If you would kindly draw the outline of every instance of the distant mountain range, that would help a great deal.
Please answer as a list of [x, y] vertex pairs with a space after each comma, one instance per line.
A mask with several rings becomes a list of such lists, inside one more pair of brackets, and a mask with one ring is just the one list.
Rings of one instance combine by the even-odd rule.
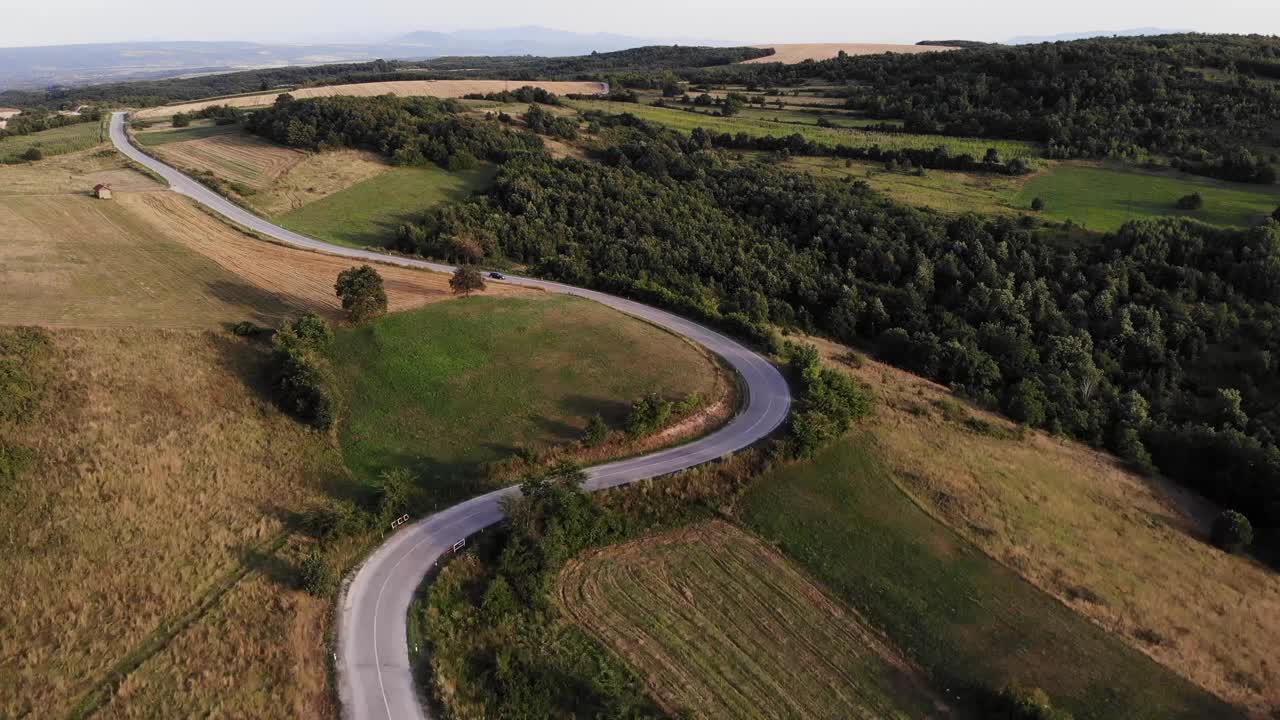
[[[598, 33], [577, 33], [532, 26], [481, 30], [468, 30], [453, 32], [415, 32], [381, 42], [359, 43], [288, 44], [236, 42], [136, 42], [9, 48], [0, 48], [0, 90], [37, 88], [58, 85], [79, 85], [113, 81], [151, 79], [256, 68], [362, 61], [380, 58], [414, 60], [445, 56], [491, 55], [583, 55], [593, 51], [606, 52], [653, 44], [672, 44], [671, 40]], [[687, 40], [680, 44], [718, 44]]]
[[1167, 29], [1152, 27], [1146, 27], [1115, 31], [1078, 32], [1044, 36], [1021, 36], [1010, 39], [1007, 43], [1013, 45], [1078, 40], [1102, 37], [1129, 37], [1172, 34], [1190, 32], [1186, 30]]

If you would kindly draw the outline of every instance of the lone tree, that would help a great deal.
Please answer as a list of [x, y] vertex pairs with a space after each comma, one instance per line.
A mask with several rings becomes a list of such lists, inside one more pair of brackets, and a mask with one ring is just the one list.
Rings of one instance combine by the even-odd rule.
[[1253, 529], [1249, 520], [1242, 514], [1233, 510], [1224, 510], [1214, 521], [1211, 532], [1211, 539], [1214, 545], [1228, 552], [1237, 552], [1249, 546], [1253, 540]]
[[1043, 211], [1045, 207], [1045, 201], [1041, 197], [1037, 197], [1032, 200], [1030, 207], [1033, 211], [1038, 212]]
[[382, 278], [374, 268], [367, 264], [340, 272], [335, 285], [335, 291], [351, 321], [357, 323], [362, 323], [384, 314], [387, 310], [387, 299]]
[[469, 297], [472, 292], [485, 290], [485, 283], [480, 273], [472, 267], [463, 265], [457, 268], [450, 281], [450, 285], [454, 293]]

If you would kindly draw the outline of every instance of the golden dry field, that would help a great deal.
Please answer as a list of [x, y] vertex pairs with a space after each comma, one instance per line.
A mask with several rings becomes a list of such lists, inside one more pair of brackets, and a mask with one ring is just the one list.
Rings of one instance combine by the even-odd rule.
[[[389, 94], [401, 96], [430, 96], [444, 98], [460, 98], [467, 94], [497, 92], [527, 85], [536, 86], [557, 94], [596, 94], [602, 92], [602, 84], [597, 82], [567, 81], [481, 80], [408, 80], [301, 88], [289, 92], [294, 98], [307, 98], [339, 95], [362, 96], [375, 96]], [[274, 92], [147, 108], [132, 114], [137, 119], [168, 117], [179, 112], [193, 112], [214, 105], [224, 105], [246, 108], [270, 105], [280, 93]]]
[[[294, 589], [288, 579], [295, 561], [283, 520], [320, 496], [344, 473], [339, 452], [325, 439], [277, 411], [259, 385], [262, 350], [223, 333], [136, 328], [49, 332], [46, 355], [37, 362], [44, 396], [24, 422], [0, 422], [0, 442], [33, 449], [36, 461], [31, 471], [5, 490], [0, 510], [0, 626], [0, 715], [11, 717], [63, 717], [106, 700], [167, 717], [201, 714], [182, 699], [205, 694], [228, 716], [261, 718], [315, 716], [297, 709], [327, 707], [322, 644], [298, 639], [318, 636], [319, 605]], [[149, 703], [127, 702], [154, 685], [167, 661], [189, 668]], [[174, 657], [137, 675], [127, 671], [131, 663], [148, 659], [159, 642], [176, 633], [177, 642], [162, 657]], [[116, 693], [111, 671], [122, 668], [125, 681]]]
[[[293, 249], [249, 237], [128, 167], [111, 151], [93, 150], [26, 165], [0, 168], [0, 325], [35, 324], [56, 327], [117, 327], [137, 325], [206, 329], [245, 320], [272, 325], [310, 308], [337, 320], [340, 309], [332, 287], [338, 273], [354, 264], [351, 260]], [[386, 266], [379, 269], [386, 281], [391, 310], [400, 310], [451, 297], [446, 275]], [[96, 182], [110, 181], [116, 191], [113, 200], [97, 200], [87, 194]], [[494, 284], [490, 294], [525, 292]]]
[[787, 64], [794, 64], [809, 60], [822, 60], [834, 58], [842, 51], [849, 55], [866, 55], [886, 53], [912, 54], [953, 50], [955, 48], [940, 46], [927, 46], [908, 44], [864, 43], [806, 43], [802, 44], [760, 44], [753, 47], [772, 48], [776, 51], [774, 55], [745, 61], [745, 63], [762, 63], [779, 62]]
[[[1006, 420], [964, 404], [935, 383], [868, 359], [857, 369], [835, 362], [871, 386], [879, 401], [869, 427], [881, 456], [913, 501], [988, 554], [1132, 646], [1218, 697], [1261, 712], [1280, 705], [1280, 670], [1274, 650], [1280, 646], [1280, 577], [1248, 558], [1223, 553], [1208, 543], [1209, 527], [1217, 509], [1171, 481], [1134, 475], [1109, 455], [1035, 431], [1020, 432]], [[817, 340], [829, 358], [844, 354], [845, 348]]]

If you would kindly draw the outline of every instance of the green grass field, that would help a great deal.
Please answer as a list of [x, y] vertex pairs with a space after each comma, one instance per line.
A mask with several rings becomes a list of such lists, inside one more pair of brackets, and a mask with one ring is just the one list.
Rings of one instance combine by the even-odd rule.
[[[1173, 172], [1156, 172], [1113, 166], [1098, 166], [1064, 165], [1030, 179], [1012, 201], [1017, 208], [1028, 208], [1034, 198], [1039, 197], [1047, 203], [1043, 215], [1056, 220], [1071, 220], [1092, 230], [1107, 231], [1116, 229], [1130, 219], [1158, 216], [1186, 216], [1217, 225], [1253, 225], [1264, 219], [1280, 205], [1280, 187], [1231, 183]], [[1198, 191], [1204, 198], [1204, 207], [1196, 212], [1176, 208], [1177, 199]]]
[[407, 167], [393, 168], [374, 177], [274, 218], [282, 226], [299, 233], [350, 247], [385, 247], [392, 240], [399, 225], [435, 205], [464, 199], [472, 193], [487, 186], [497, 170], [489, 165], [470, 171], [450, 172], [433, 165], [425, 168]]
[[[743, 109], [736, 117], [790, 124], [817, 126], [818, 118], [823, 117], [837, 128], [862, 128], [880, 124], [885, 121], [857, 116], [838, 109], [827, 111], [792, 108], [779, 109], [772, 107], [761, 108], [752, 106]], [[891, 124], [900, 125], [898, 122], [887, 121]]]
[[1236, 712], [1129, 647], [992, 560], [915, 506], [897, 487], [870, 440], [860, 437], [843, 441], [821, 452], [815, 460], [785, 464], [761, 477], [746, 494], [739, 509], [746, 524], [859, 610], [932, 677], [936, 686], [967, 694], [1015, 682], [1044, 689], [1057, 705], [1069, 709], [1077, 720], [1118, 718], [1164, 720], [1239, 717]]
[[1021, 180], [1001, 175], [928, 170], [922, 176], [903, 170], [887, 171], [882, 163], [849, 162], [836, 158], [793, 157], [784, 163], [788, 168], [809, 172], [818, 176], [839, 178], [848, 177], [867, 182], [872, 188], [902, 203], [949, 212], [1007, 213], [1013, 211], [1012, 199], [1019, 191]]
[[577, 440], [592, 414], [599, 413], [614, 427], [623, 423], [631, 401], [652, 390], [674, 398], [696, 391], [706, 398], [714, 391], [717, 369], [705, 356], [675, 336], [589, 301], [559, 296], [539, 296], [517, 299], [480, 297], [433, 304], [419, 310], [387, 316], [368, 326], [340, 331], [332, 354], [348, 409], [340, 437], [348, 465], [358, 477], [368, 479], [391, 467], [410, 466], [428, 485], [432, 499], [457, 498], [475, 491], [482, 464], [514, 456], [521, 449], [543, 449]]
[[106, 133], [102, 124], [98, 122], [83, 122], [30, 134], [8, 137], [0, 140], [0, 162], [18, 161], [23, 153], [32, 147], [39, 147], [45, 158], [85, 150], [106, 141]]
[[852, 128], [824, 128], [771, 121], [742, 115], [729, 118], [669, 108], [659, 108], [640, 104], [599, 101], [574, 101], [567, 103], [580, 110], [597, 110], [617, 114], [626, 113], [682, 131], [687, 132], [699, 127], [715, 132], [742, 133], [758, 137], [788, 136], [797, 133], [811, 141], [828, 145], [844, 145], [862, 147], [877, 145], [885, 149], [930, 149], [944, 145], [956, 154], [967, 153], [981, 158], [989, 148], [995, 147], [1003, 158], [1009, 159], [1017, 157], [1030, 159], [1038, 156], [1038, 149], [1033, 143], [1011, 140], [962, 138], [937, 135], [924, 135], [865, 131]]
[[207, 124], [195, 124], [185, 128], [137, 133], [134, 137], [140, 145], [149, 147], [240, 132], [241, 128], [237, 125], [215, 125], [209, 120]]

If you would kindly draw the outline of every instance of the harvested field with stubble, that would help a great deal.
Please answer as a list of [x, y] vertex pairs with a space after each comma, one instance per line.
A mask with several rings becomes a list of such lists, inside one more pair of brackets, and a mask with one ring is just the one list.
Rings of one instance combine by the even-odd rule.
[[[409, 80], [302, 88], [288, 92], [296, 99], [341, 95], [368, 97], [389, 94], [401, 96], [430, 96], [444, 98], [459, 98], [469, 94], [498, 92], [526, 85], [536, 86], [557, 94], [597, 94], [603, 92], [603, 83], [579, 81], [470, 80]], [[141, 119], [171, 116], [179, 112], [194, 112], [213, 105], [224, 105], [244, 108], [269, 106], [281, 92], [266, 93], [148, 108], [134, 113], [134, 117]]]
[[209, 171], [230, 183], [238, 183], [253, 190], [264, 190], [291, 169], [305, 160], [307, 155], [303, 152], [282, 146], [247, 133], [235, 132], [155, 146], [147, 150], [166, 163], [188, 170]]
[[[871, 360], [852, 371], [881, 397], [869, 429], [897, 482], [924, 509], [1004, 565], [1119, 638], [1212, 694], [1261, 714], [1280, 707], [1280, 669], [1275, 662], [1275, 648], [1280, 646], [1280, 576], [1250, 559], [1221, 552], [1206, 541], [1216, 509], [1195, 494], [1165, 479], [1138, 476], [1124, 469], [1114, 458], [1078, 444], [1029, 431], [1020, 439], [1009, 422], [952, 399], [944, 387]], [[845, 352], [836, 345], [822, 344], [829, 356]], [[974, 430], [984, 424], [996, 430], [987, 434]]]
[[619, 654], [644, 681], [665, 711], [694, 718], [920, 718], [947, 714], [944, 707], [907, 662], [847, 608], [837, 602], [763, 542], [721, 521], [711, 522], [598, 550], [569, 562], [559, 576], [555, 593], [563, 613]]
[[788, 64], [800, 63], [806, 60], [822, 60], [834, 58], [842, 51], [851, 56], [889, 53], [912, 54], [956, 50], [952, 47], [903, 44], [867, 43], [806, 43], [802, 44], [765, 44], [753, 46], [760, 48], [772, 48], [776, 51], [774, 55], [744, 61], [744, 64], [755, 64], [777, 62]]
[[[339, 453], [327, 440], [277, 411], [261, 388], [265, 348], [221, 333], [132, 328], [127, 330], [55, 331], [48, 333], [47, 352], [23, 365], [34, 369], [44, 395], [25, 420], [0, 420], [0, 443], [30, 447], [36, 459], [31, 471], [0, 491], [0, 628], [0, 717], [64, 717], [109, 703], [111, 717], [172, 717], [198, 715], [215, 708], [228, 717], [315, 717], [328, 706], [322, 625], [325, 603], [303, 596], [293, 585], [297, 538], [285, 531], [284, 518], [327, 494], [346, 478]], [[117, 691], [111, 670], [124, 671]]]

